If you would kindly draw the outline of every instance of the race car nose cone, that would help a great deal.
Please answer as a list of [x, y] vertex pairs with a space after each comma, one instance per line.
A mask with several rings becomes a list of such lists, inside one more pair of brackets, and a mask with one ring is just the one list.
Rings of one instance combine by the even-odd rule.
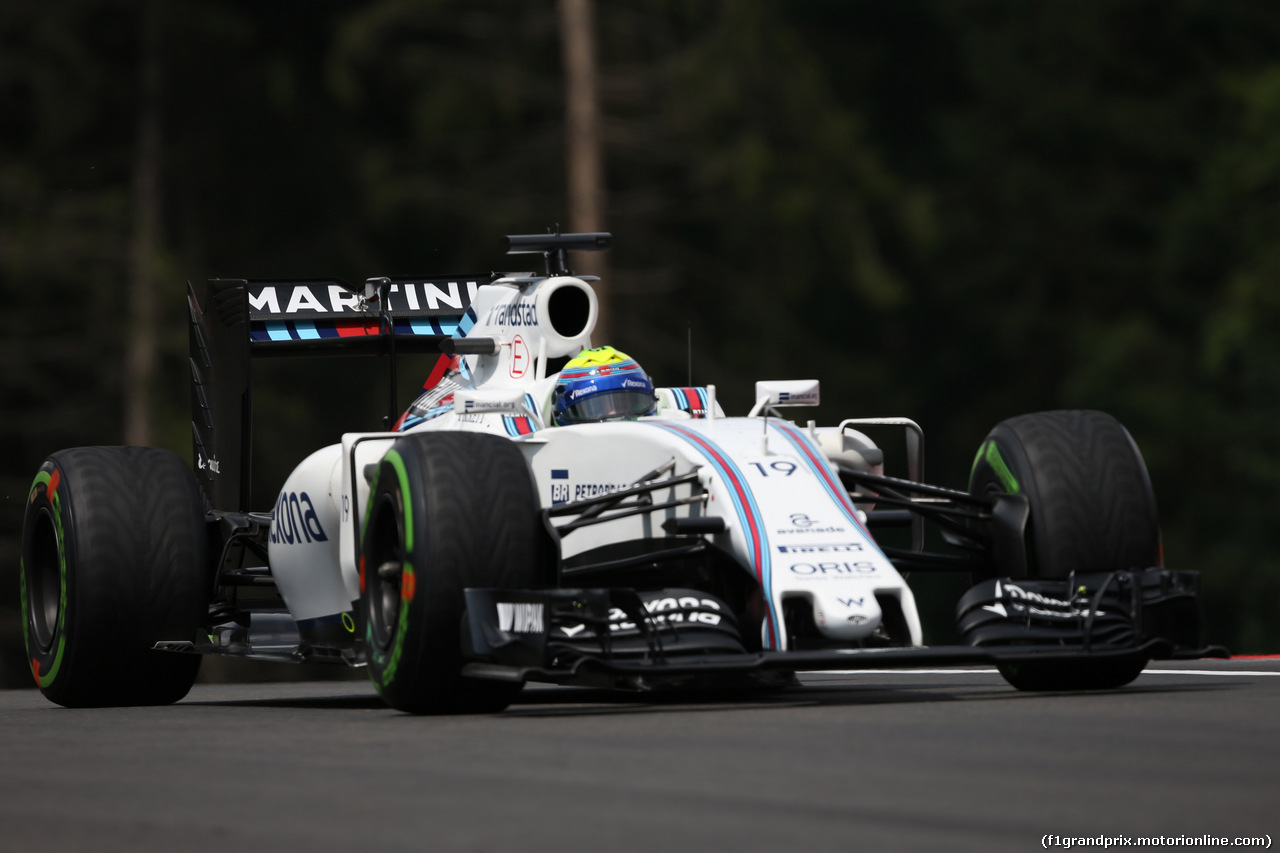
[[880, 604], [871, 589], [858, 585], [858, 588], [841, 584], [839, 589], [815, 591], [811, 593], [814, 623], [820, 633], [830, 640], [851, 641], [864, 639], [876, 631], [882, 619]]

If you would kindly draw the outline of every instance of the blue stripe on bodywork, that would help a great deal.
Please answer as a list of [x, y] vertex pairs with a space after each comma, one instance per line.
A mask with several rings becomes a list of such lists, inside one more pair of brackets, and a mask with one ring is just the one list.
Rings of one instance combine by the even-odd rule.
[[275, 341], [289, 340], [293, 339], [287, 322], [269, 321], [265, 325], [268, 336], [270, 340]]
[[[538, 431], [538, 427], [530, 417], [521, 415], [503, 415], [504, 425], [508, 434], [514, 437], [531, 434]], [[533, 398], [530, 394], [525, 394], [525, 402], [530, 411], [537, 411]], [[520, 426], [522, 420], [528, 431], [521, 431]]]
[[[719, 475], [731, 486], [729, 494], [740, 523], [752, 562], [762, 589], [762, 594], [767, 610], [768, 648], [779, 649], [778, 629], [781, 624], [774, 606], [772, 592], [770, 551], [768, 538], [762, 515], [741, 472], [726, 453], [704, 436], [674, 424], [645, 422], [678, 436], [697, 449]], [[752, 529], [760, 542], [753, 542]]]
[[848, 493], [831, 472], [825, 457], [801, 431], [785, 422], [771, 419], [768, 426], [781, 432], [815, 474], [826, 490], [831, 498], [840, 508], [846, 517], [865, 537], [871, 546], [884, 557], [883, 553], [865, 525], [860, 521]]

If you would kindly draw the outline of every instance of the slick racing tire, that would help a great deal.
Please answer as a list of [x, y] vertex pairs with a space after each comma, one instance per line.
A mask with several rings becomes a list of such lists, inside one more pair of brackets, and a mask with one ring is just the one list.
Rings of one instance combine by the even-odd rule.
[[484, 434], [457, 432], [401, 438], [379, 463], [371, 487], [359, 569], [369, 673], [377, 691], [393, 708], [413, 713], [481, 713], [502, 711], [520, 692], [522, 684], [466, 678], [461, 674], [464, 589], [468, 587], [517, 589], [545, 586], [546, 542], [531, 474], [519, 448], [507, 439]]
[[70, 707], [168, 704], [183, 698], [192, 687], [201, 657], [153, 650], [159, 640], [193, 640], [206, 614], [206, 533], [202, 496], [192, 473], [180, 457], [165, 450], [136, 447], [86, 447], [51, 454], [37, 474], [25, 505], [20, 580], [24, 638], [32, 673], [42, 693], [53, 702]]
[[[1126, 429], [1112, 416], [1098, 411], [1050, 411], [1006, 419], [993, 428], [980, 447], [971, 470], [969, 489], [974, 496], [988, 496], [1001, 492], [1022, 494], [1028, 499], [1029, 511], [1026, 539], [1027, 568], [1033, 577], [1065, 578], [1072, 572], [1103, 572], [1161, 566], [1161, 548], [1155, 499], [1143, 457]], [[995, 576], [1010, 576], [1009, 568], [996, 565]]]

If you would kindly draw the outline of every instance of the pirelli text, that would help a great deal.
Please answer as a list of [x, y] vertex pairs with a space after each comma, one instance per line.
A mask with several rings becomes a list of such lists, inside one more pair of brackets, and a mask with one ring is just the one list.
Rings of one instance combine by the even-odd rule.
[[1209, 835], [1190, 836], [1184, 835], [1162, 836], [1129, 836], [1121, 835], [1069, 836], [1046, 834], [1041, 838], [1042, 848], [1104, 848], [1183, 847], [1197, 848], [1218, 847], [1250, 847], [1271, 849], [1271, 835], [1226, 837]]

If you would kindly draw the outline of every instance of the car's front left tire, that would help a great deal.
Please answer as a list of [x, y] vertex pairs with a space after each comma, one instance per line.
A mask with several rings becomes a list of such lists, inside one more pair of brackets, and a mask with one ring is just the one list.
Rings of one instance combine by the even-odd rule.
[[[971, 471], [970, 493], [985, 498], [1000, 492], [1023, 494], [1029, 501], [1029, 519], [1026, 540], [1026, 561], [1032, 577], [1065, 579], [1073, 572], [1097, 572], [1147, 568], [1160, 565], [1162, 560], [1157, 511], [1153, 490], [1142, 455], [1127, 430], [1111, 415], [1096, 411], [1049, 411], [1009, 418], [993, 428], [980, 446]], [[996, 566], [995, 576], [1010, 574], [1007, 566]]]
[[414, 713], [473, 713], [502, 711], [518, 694], [522, 684], [464, 678], [461, 634], [465, 587], [520, 589], [545, 585], [548, 549], [529, 469], [519, 448], [507, 439], [479, 433], [441, 432], [400, 438], [377, 466], [363, 528], [360, 567], [362, 611], [370, 677], [382, 697], [394, 708]]
[[[1111, 415], [1097, 411], [1051, 411], [1023, 415], [1002, 421], [986, 436], [975, 458], [970, 479], [970, 494], [986, 498], [1002, 492], [1026, 496], [1029, 512], [1023, 561], [1032, 578], [1065, 579], [1076, 573], [1098, 573], [1146, 569], [1163, 563], [1155, 499], [1143, 457], [1128, 431]], [[998, 666], [1002, 675], [1017, 689], [1034, 691], [1108, 689], [1122, 686], [1136, 679], [1148, 661], [1140, 652], [1080, 659], [1072, 662], [1033, 659]], [[994, 562], [995, 577], [1018, 575], [1013, 566]]]

